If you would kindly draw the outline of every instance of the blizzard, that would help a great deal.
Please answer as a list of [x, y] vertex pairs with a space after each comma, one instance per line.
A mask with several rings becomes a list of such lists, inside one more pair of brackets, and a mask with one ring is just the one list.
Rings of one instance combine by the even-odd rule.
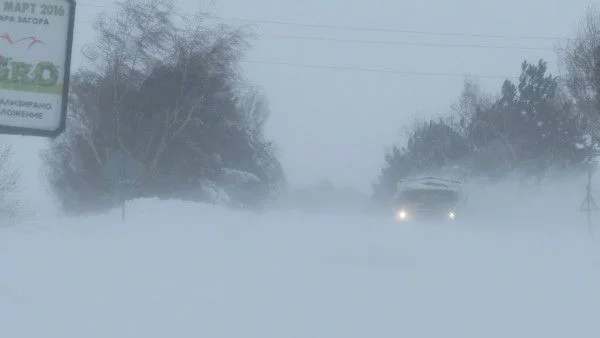
[[507, 337], [582, 338], [600, 336], [600, 229], [588, 230], [586, 214], [578, 209], [586, 193], [584, 180], [567, 180], [549, 187], [536, 188], [501, 185], [493, 187], [472, 186], [467, 206], [455, 223], [398, 223], [390, 214], [353, 209], [343, 212], [320, 213], [284, 208], [260, 212], [234, 211], [218, 206], [173, 200], [143, 199], [128, 202], [124, 223], [119, 208], [103, 215], [80, 218], [66, 218], [42, 213], [22, 224], [0, 228], [0, 338], [148, 338], [219, 337], [270, 338], [297, 337], [418, 337], [503, 338]]

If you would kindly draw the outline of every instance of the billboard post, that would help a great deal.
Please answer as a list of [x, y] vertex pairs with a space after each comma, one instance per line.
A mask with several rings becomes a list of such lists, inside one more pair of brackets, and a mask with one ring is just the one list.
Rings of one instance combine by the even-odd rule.
[[75, 0], [34, 0], [25, 2], [5, 0], [0, 2], [0, 134], [5, 134], [53, 137], [60, 135], [65, 130], [67, 107], [75, 12]]

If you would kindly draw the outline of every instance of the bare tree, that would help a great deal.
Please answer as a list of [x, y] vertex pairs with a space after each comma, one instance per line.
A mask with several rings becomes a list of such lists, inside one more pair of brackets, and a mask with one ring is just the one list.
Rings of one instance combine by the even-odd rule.
[[130, 192], [131, 197], [158, 196], [200, 198], [199, 182], [230, 184], [227, 180], [240, 181], [227, 173], [246, 172], [245, 177], [257, 176], [259, 182], [246, 190], [245, 196], [253, 194], [263, 196], [271, 185], [283, 177], [272, 143], [263, 138], [262, 129], [268, 116], [267, 101], [257, 90], [248, 87], [239, 74], [237, 63], [248, 46], [248, 34], [243, 30], [224, 26], [210, 27], [204, 25], [202, 15], [179, 16], [169, 0], [120, 2], [118, 13], [111, 17], [101, 17], [95, 27], [100, 37], [85, 50], [90, 66], [72, 76], [69, 126], [63, 136], [55, 141], [45, 156], [49, 178], [67, 209], [102, 208], [110, 206], [113, 189], [105, 176], [105, 169], [115, 151], [126, 150], [141, 167]]
[[493, 105], [495, 98], [482, 91], [476, 78], [465, 78], [463, 85], [463, 90], [457, 102], [453, 104], [450, 108], [449, 124], [454, 127], [466, 136], [469, 122], [472, 120], [479, 111], [490, 109]]

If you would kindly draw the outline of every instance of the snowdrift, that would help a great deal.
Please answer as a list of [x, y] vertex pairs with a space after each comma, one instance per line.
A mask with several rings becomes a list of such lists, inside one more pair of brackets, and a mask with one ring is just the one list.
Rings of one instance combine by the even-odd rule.
[[588, 234], [584, 216], [577, 211], [584, 194], [584, 182], [569, 182], [536, 192], [528, 188], [471, 186], [468, 215], [453, 227], [416, 224], [399, 224], [387, 216], [363, 215], [359, 213], [317, 214], [277, 210], [265, 213], [233, 212], [220, 207], [175, 201], [140, 200], [129, 203], [126, 222], [121, 222], [119, 209], [108, 215], [79, 219], [41, 219], [26, 226], [0, 229], [0, 338], [96, 338], [235, 337], [252, 338], [311, 337], [455, 337], [468, 338], [545, 337], [598, 337], [600, 333], [600, 242]]

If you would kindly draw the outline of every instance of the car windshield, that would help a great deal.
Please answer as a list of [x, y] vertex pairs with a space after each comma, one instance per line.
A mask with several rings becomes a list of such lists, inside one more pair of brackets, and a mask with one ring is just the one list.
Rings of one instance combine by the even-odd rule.
[[403, 192], [403, 196], [408, 202], [415, 203], [440, 204], [438, 203], [454, 203], [458, 198], [458, 194], [456, 191], [439, 189], [423, 189], [421, 190], [410, 190]]

